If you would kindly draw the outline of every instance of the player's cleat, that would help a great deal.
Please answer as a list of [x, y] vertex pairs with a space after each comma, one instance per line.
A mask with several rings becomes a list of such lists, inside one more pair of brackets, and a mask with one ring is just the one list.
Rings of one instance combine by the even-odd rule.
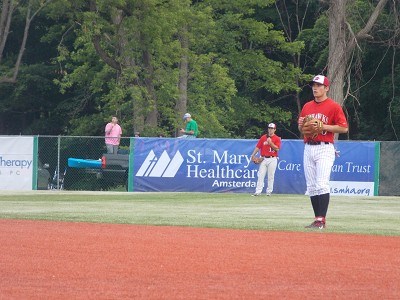
[[262, 194], [258, 193], [255, 193], [250, 196], [260, 196]]
[[266, 196], [271, 196], [271, 193], [266, 193]]
[[305, 226], [305, 228], [314, 229], [324, 229], [325, 227], [325, 222], [317, 220], [315, 221], [314, 222], [307, 226]]

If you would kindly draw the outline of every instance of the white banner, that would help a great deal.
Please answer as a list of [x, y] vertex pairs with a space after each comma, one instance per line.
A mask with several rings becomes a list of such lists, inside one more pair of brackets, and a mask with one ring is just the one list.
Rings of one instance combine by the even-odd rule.
[[34, 137], [13, 136], [11, 137], [0, 137], [0, 190], [32, 190], [32, 179], [34, 166], [33, 165], [33, 153]]
[[335, 195], [335, 196], [339, 195], [344, 196], [374, 196], [374, 182], [363, 182], [341, 181], [331, 181], [330, 183], [331, 191], [331, 195]]

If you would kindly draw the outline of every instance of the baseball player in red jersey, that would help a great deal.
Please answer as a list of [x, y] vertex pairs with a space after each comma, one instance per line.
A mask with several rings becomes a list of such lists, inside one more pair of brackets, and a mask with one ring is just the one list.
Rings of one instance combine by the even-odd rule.
[[340, 105], [327, 96], [329, 89], [329, 81], [327, 77], [319, 75], [313, 78], [312, 83], [312, 90], [315, 99], [308, 102], [304, 105], [298, 120], [300, 132], [303, 125], [304, 118], [309, 115], [317, 119], [322, 121], [322, 132], [313, 137], [304, 137], [305, 148], [304, 149], [304, 170], [307, 187], [307, 191], [310, 197], [315, 217], [314, 222], [305, 228], [317, 228], [321, 229], [325, 228], [326, 218], [330, 197], [330, 187], [329, 183], [331, 171], [335, 159], [334, 136], [335, 133], [348, 133], [348, 126], [346, 118]]
[[266, 174], [268, 178], [268, 182], [266, 191], [266, 195], [270, 196], [273, 191], [274, 177], [277, 166], [278, 152], [281, 146], [281, 138], [275, 134], [276, 129], [276, 125], [273, 123], [268, 123], [268, 134], [262, 135], [257, 144], [251, 156], [251, 159], [254, 160], [256, 154], [260, 151], [260, 156], [264, 158], [259, 166], [257, 186], [255, 192], [252, 196], [257, 196], [261, 195], [264, 185], [264, 181]]

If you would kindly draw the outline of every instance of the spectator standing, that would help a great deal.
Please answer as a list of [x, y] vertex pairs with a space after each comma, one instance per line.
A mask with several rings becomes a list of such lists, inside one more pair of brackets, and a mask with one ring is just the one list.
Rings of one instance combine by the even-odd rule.
[[180, 138], [195, 138], [197, 137], [199, 132], [198, 129], [198, 125], [196, 121], [192, 119], [191, 114], [187, 113], [183, 116], [183, 119], [186, 124], [186, 128], [184, 129], [180, 129], [180, 133], [183, 134]]
[[122, 134], [122, 130], [119, 124], [118, 123], [118, 118], [114, 116], [113, 115], [111, 122], [108, 123], [105, 128], [105, 142], [107, 150], [107, 153], [112, 154], [117, 154], [120, 142], [120, 138]]

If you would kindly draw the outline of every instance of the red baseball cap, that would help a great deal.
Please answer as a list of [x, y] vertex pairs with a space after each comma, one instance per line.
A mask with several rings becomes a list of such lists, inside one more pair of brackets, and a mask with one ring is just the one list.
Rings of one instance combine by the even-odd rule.
[[325, 85], [325, 86], [329, 87], [330, 84], [328, 78], [325, 76], [322, 75], [318, 75], [314, 77], [312, 81], [313, 82]]

